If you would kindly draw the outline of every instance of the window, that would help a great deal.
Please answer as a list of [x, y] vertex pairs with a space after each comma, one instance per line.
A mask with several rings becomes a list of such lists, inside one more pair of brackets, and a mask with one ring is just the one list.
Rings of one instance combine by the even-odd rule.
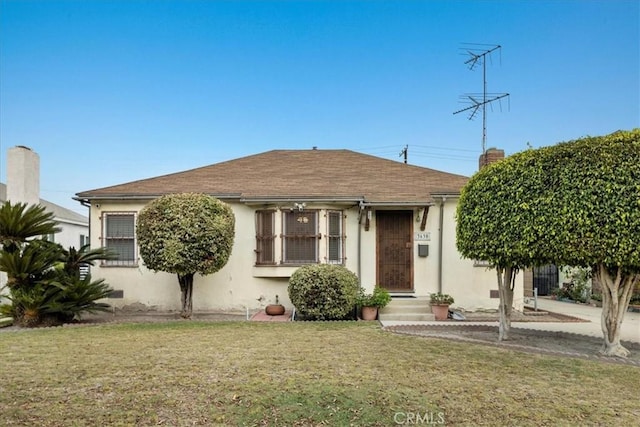
[[327, 236], [328, 240], [327, 247], [327, 263], [338, 264], [343, 264], [343, 227], [342, 212], [338, 211], [329, 211], [327, 214]]
[[318, 244], [320, 236], [318, 233], [318, 215], [317, 211], [283, 211], [283, 263], [295, 264], [318, 263]]
[[106, 248], [111, 250], [117, 254], [117, 259], [104, 261], [104, 265], [136, 265], [135, 242], [135, 215], [132, 213], [104, 213], [103, 219], [104, 229], [104, 238], [103, 243]]
[[255, 266], [295, 266], [320, 263], [341, 264], [345, 262], [345, 218], [344, 211], [320, 209], [315, 210], [309, 209], [300, 210], [287, 208], [275, 209], [268, 208], [255, 211], [256, 260]]
[[81, 234], [80, 237], [80, 248], [88, 244], [89, 244], [89, 237], [90, 236]]
[[256, 211], [256, 265], [270, 265], [275, 264], [275, 211]]

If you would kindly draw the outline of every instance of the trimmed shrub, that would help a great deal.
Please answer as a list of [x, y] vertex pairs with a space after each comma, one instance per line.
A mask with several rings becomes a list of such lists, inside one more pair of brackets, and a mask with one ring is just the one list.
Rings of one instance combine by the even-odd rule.
[[288, 291], [290, 300], [297, 310], [305, 319], [314, 320], [344, 320], [355, 307], [360, 287], [358, 277], [344, 266], [325, 264], [302, 266], [294, 272], [289, 281]]

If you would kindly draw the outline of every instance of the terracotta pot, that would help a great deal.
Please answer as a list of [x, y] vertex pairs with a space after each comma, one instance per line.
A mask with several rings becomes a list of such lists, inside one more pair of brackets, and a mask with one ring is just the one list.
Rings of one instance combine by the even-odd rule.
[[285, 312], [285, 308], [283, 305], [279, 304], [271, 304], [266, 306], [265, 311], [267, 315], [275, 316], [278, 315], [283, 315]]
[[362, 307], [361, 313], [363, 321], [364, 320], [375, 320], [377, 317], [378, 312], [378, 308], [376, 307]]
[[431, 305], [431, 310], [434, 315], [436, 321], [437, 320], [447, 320], [448, 316], [448, 313], [449, 305]]

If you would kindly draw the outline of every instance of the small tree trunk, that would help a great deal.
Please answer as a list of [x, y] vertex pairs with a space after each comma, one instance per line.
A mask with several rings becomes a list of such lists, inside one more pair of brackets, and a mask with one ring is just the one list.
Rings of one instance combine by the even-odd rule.
[[628, 357], [631, 352], [620, 343], [620, 330], [622, 322], [630, 301], [633, 290], [640, 279], [640, 274], [632, 274], [628, 275], [624, 274], [620, 268], [616, 268], [615, 279], [605, 265], [598, 265], [596, 271], [596, 278], [601, 287], [602, 293], [602, 308], [601, 325], [604, 337], [604, 342], [600, 353], [607, 356]]
[[194, 273], [189, 273], [184, 275], [178, 274], [178, 278], [180, 286], [181, 292], [181, 302], [182, 306], [181, 317], [185, 319], [191, 319], [192, 313], [192, 301], [193, 283]]
[[518, 274], [518, 269], [514, 267], [498, 267], [496, 268], [498, 275], [498, 293], [500, 297], [500, 304], [498, 308], [498, 311], [500, 315], [500, 322], [498, 328], [498, 341], [504, 341], [509, 339], [509, 333], [511, 330], [511, 312], [513, 308], [513, 290], [515, 283], [516, 274]]
[[511, 324], [511, 317], [513, 301], [513, 289], [515, 281], [515, 274], [517, 274], [518, 269], [511, 267], [497, 267], [497, 271], [499, 295], [500, 300], [499, 305], [499, 341], [508, 340]]

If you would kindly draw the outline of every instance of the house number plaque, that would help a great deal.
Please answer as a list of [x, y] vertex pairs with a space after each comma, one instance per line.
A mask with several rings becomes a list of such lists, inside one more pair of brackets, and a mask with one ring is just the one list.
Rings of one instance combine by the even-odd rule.
[[430, 241], [431, 239], [431, 233], [429, 232], [415, 232], [414, 235], [414, 241]]

